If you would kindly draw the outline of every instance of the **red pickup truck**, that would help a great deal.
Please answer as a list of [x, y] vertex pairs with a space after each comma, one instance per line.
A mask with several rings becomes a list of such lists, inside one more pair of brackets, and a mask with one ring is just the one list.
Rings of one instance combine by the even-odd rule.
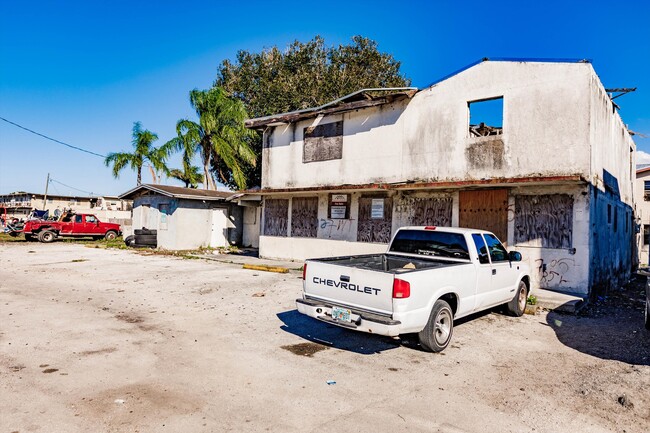
[[31, 241], [36, 240], [46, 243], [52, 242], [58, 237], [91, 237], [95, 239], [99, 239], [104, 238], [109, 240], [115, 238], [121, 234], [120, 224], [100, 222], [95, 215], [89, 214], [66, 214], [58, 221], [51, 221], [38, 219], [28, 220], [25, 224], [23, 231], [26, 240]]

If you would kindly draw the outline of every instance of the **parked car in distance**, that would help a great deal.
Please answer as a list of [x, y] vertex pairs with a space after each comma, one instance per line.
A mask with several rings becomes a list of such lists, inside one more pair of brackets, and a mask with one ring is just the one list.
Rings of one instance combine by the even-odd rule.
[[354, 330], [390, 336], [417, 332], [421, 347], [428, 351], [439, 352], [447, 347], [452, 338], [454, 321], [462, 317], [503, 304], [511, 315], [521, 316], [524, 312], [530, 287], [529, 266], [521, 261], [521, 254], [514, 251], [508, 252], [495, 235], [483, 230], [427, 226], [400, 228], [395, 234], [386, 253], [306, 260], [303, 270], [303, 296], [295, 301], [299, 312], [327, 323]]
[[26, 221], [23, 231], [26, 240], [31, 241], [36, 240], [46, 243], [52, 242], [59, 237], [70, 237], [74, 238], [87, 237], [91, 237], [94, 239], [114, 239], [121, 234], [121, 228], [119, 224], [101, 222], [94, 214], [64, 214], [60, 220], [56, 221], [33, 219]]

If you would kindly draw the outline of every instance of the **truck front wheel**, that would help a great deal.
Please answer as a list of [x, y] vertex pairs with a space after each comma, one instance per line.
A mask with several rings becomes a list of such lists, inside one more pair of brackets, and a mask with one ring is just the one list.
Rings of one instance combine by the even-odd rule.
[[519, 317], [523, 315], [525, 311], [527, 300], [528, 288], [525, 282], [523, 280], [519, 282], [518, 288], [513, 299], [507, 304], [507, 309], [509, 314], [516, 317]]
[[108, 231], [107, 233], [106, 231], [105, 238], [107, 240], [112, 240], [116, 238], [117, 237], [117, 233], [114, 231]]
[[446, 348], [451, 340], [453, 333], [453, 312], [450, 306], [446, 301], [440, 299], [435, 302], [433, 307], [427, 324], [423, 330], [418, 334], [419, 342], [424, 350], [432, 352], [441, 352]]
[[39, 234], [38, 239], [41, 242], [46, 243], [50, 243], [54, 241], [56, 237], [56, 235], [53, 231], [45, 230], [47, 231], [43, 231]]

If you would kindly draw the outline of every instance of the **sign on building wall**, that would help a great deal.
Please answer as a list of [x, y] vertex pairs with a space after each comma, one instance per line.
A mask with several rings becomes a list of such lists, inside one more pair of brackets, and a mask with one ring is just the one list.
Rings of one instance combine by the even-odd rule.
[[349, 194], [330, 194], [329, 219], [345, 219], [349, 218]]
[[372, 199], [371, 208], [371, 218], [374, 219], [382, 219], [384, 216], [384, 199], [382, 198], [380, 199]]

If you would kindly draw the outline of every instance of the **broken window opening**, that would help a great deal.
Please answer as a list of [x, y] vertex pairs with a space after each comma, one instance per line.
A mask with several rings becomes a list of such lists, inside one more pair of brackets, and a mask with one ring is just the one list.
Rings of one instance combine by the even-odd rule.
[[472, 101], [468, 102], [469, 120], [469, 131], [470, 137], [480, 137], [502, 135], [503, 131], [503, 96], [484, 100]]
[[644, 201], [650, 201], [650, 181], [644, 181]]
[[650, 245], [650, 225], [644, 225], [643, 228], [643, 245]]

